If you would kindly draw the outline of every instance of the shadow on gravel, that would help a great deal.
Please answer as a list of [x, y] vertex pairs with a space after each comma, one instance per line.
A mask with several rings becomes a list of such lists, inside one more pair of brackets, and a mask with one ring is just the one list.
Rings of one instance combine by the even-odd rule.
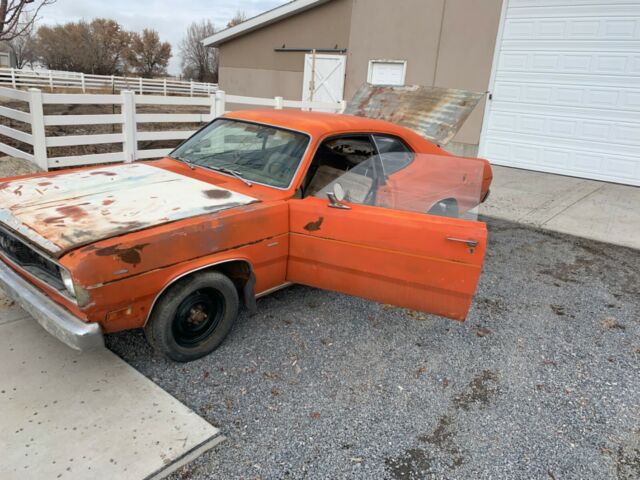
[[481, 282], [467, 321], [463, 323], [296, 285], [258, 301], [258, 315], [242, 315], [226, 342], [210, 356], [189, 364], [176, 364], [153, 355], [138, 331], [108, 337], [109, 347], [148, 377], [218, 427], [229, 440], [173, 475], [172, 479], [245, 478], [537, 478], [544, 479], [587, 478], [628, 480], [640, 478], [640, 251], [598, 243], [488, 218], [490, 242]]

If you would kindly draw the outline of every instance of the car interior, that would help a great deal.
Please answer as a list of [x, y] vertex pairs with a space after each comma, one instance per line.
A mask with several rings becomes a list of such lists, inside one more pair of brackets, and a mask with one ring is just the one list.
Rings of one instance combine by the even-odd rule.
[[376, 175], [381, 169], [376, 165], [377, 151], [369, 135], [358, 135], [356, 136], [342, 136], [326, 140], [319, 147], [313, 159], [302, 187], [303, 197], [314, 196], [326, 197], [327, 193], [333, 192], [334, 184], [339, 183], [346, 194], [343, 200], [354, 203], [374, 204], [377, 184], [382, 175]]

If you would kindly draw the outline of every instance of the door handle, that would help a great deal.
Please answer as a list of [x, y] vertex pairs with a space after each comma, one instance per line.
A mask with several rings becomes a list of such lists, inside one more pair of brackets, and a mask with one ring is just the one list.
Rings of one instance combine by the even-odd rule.
[[478, 241], [471, 239], [464, 239], [453, 237], [446, 237], [446, 241], [447, 240], [455, 242], [464, 243], [468, 246], [472, 248], [473, 248], [477, 247], [478, 243]]

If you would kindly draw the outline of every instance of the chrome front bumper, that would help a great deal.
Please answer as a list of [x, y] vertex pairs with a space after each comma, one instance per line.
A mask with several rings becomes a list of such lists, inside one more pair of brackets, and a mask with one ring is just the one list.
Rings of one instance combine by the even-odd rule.
[[104, 346], [102, 330], [97, 323], [85, 323], [61, 306], [53, 301], [41, 291], [24, 279], [4, 262], [0, 260], [0, 288], [29, 314], [34, 317], [39, 324], [52, 335], [70, 347], [77, 350], [84, 350]]

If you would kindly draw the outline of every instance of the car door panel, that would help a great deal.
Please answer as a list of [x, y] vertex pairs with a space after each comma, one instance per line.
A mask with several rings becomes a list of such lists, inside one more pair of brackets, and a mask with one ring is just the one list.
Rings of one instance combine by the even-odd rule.
[[309, 197], [301, 200], [290, 200], [290, 244], [287, 281], [336, 291], [402, 307], [428, 312], [459, 320], [464, 320], [476, 289], [486, 248], [487, 234], [485, 225], [479, 222], [394, 210], [366, 205], [350, 204], [350, 209], [331, 208], [325, 198]]

